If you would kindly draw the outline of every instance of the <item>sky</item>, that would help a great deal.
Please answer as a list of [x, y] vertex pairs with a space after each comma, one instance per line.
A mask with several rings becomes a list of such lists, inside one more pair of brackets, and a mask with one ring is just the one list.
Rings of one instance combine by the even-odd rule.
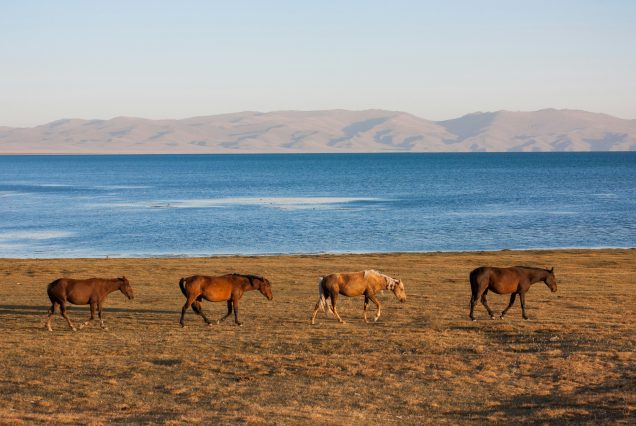
[[1, 0], [0, 5], [0, 126], [34, 126], [62, 118], [108, 119], [119, 115], [152, 118], [179, 118], [243, 111], [346, 109], [383, 109], [405, 111], [431, 120], [445, 120], [478, 111], [519, 110], [526, 111], [548, 108], [584, 109], [636, 120], [636, 1], [628, 0], [543, 0], [351, 1], [323, 0], [314, 2], [293, 0], [173, 1], [64, 1]]

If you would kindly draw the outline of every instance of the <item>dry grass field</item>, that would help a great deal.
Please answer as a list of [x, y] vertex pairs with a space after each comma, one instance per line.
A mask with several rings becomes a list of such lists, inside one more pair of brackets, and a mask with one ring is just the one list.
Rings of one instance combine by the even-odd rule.
[[[143, 423], [164, 424], [228, 423], [303, 424], [387, 424], [517, 422], [636, 423], [635, 309], [636, 305], [636, 250], [563, 250], [547, 251], [268, 257], [232, 257], [181, 259], [108, 259], [0, 260], [0, 424], [56, 423], [89, 424]], [[263, 274], [271, 280], [275, 299], [270, 302], [257, 292], [246, 293], [241, 305], [242, 328], [230, 321], [209, 327], [189, 310], [184, 330], [177, 324], [184, 299], [178, 288], [178, 278], [196, 273], [214, 275], [229, 272]], [[536, 283], [527, 296], [529, 321], [522, 320], [518, 303], [503, 320], [490, 320], [483, 306], [477, 305], [477, 322], [469, 321], [469, 271], [478, 265], [555, 267], [559, 290], [553, 295], [543, 283]], [[56, 277], [116, 276], [126, 274], [136, 292], [133, 303], [117, 292], [108, 297], [105, 314], [108, 332], [97, 324], [73, 333], [57, 314], [50, 333], [43, 327], [49, 303], [45, 286]], [[317, 326], [309, 326], [310, 315], [317, 298], [317, 276], [333, 272], [374, 268], [404, 280], [409, 300], [402, 305], [388, 292], [380, 296], [384, 314], [377, 324], [362, 322], [362, 298], [340, 300], [339, 311], [348, 324], [341, 325], [320, 313]], [[88, 317], [87, 307], [70, 307], [70, 317], [76, 324]], [[489, 294], [490, 306], [499, 312], [507, 305], [508, 297]], [[217, 319], [224, 313], [225, 304], [204, 303], [205, 311]]]

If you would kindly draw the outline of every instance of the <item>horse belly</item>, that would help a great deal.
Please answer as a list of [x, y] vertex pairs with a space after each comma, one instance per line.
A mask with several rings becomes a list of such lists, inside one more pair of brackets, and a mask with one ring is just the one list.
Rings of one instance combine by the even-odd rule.
[[89, 304], [91, 293], [85, 293], [80, 290], [74, 289], [67, 293], [67, 298], [66, 296], [67, 301], [75, 305], [84, 305]]
[[494, 280], [490, 282], [489, 290], [497, 294], [507, 294], [512, 293], [517, 291], [518, 287], [518, 281], [514, 280], [503, 280]]
[[207, 301], [214, 302], [228, 301], [231, 297], [231, 287], [226, 289], [211, 289], [207, 290], [203, 296]]
[[339, 284], [339, 293], [343, 295], [348, 297], [352, 297], [359, 296], [365, 293], [367, 287], [366, 283], [358, 283], [351, 281]]

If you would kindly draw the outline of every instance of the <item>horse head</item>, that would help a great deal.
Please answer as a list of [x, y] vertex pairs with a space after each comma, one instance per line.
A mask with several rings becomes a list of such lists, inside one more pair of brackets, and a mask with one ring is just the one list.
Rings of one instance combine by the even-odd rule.
[[269, 300], [272, 300], [273, 298], [272, 290], [270, 282], [265, 278], [261, 277], [257, 277], [257, 279], [261, 281], [261, 283], [259, 287], [259, 291]]
[[133, 294], [133, 290], [128, 280], [125, 276], [121, 276], [123, 277], [117, 279], [121, 282], [119, 290], [130, 300], [134, 298]]
[[546, 270], [547, 272], [546, 277], [544, 280], [544, 282], [549, 288], [552, 292], [556, 292], [557, 290], [557, 283], [556, 278], [554, 274], [554, 268], [553, 266], [550, 270]]
[[398, 280], [391, 278], [390, 279], [392, 280], [388, 286], [388, 289], [392, 291], [399, 301], [403, 303], [406, 302], [406, 296], [405, 289], [404, 285], [402, 281], [398, 279]]

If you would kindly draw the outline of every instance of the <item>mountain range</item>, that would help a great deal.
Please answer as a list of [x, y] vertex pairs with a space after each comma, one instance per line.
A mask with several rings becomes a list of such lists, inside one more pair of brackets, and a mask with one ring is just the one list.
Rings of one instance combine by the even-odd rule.
[[54, 154], [84, 153], [89, 154], [234, 153], [407, 152], [603, 151], [636, 151], [636, 120], [621, 119], [608, 115], [577, 110], [545, 109], [531, 112], [477, 112], [446, 121], [431, 121], [403, 112], [380, 110], [351, 111], [345, 110], [254, 112], [244, 112], [179, 119], [150, 120], [141, 118], [121, 117], [105, 120], [64, 119], [33, 127], [0, 127], [0, 154], [20, 153], [31, 154], [41, 153]]

